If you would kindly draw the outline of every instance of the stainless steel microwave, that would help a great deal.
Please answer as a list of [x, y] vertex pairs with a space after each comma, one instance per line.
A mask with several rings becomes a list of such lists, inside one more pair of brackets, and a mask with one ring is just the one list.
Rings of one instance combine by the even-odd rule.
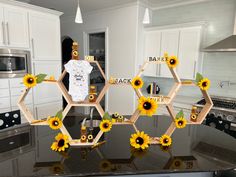
[[0, 49], [0, 78], [4, 78], [21, 77], [25, 75], [26, 73], [30, 73], [31, 72], [30, 57], [30, 53], [29, 51], [10, 49]]

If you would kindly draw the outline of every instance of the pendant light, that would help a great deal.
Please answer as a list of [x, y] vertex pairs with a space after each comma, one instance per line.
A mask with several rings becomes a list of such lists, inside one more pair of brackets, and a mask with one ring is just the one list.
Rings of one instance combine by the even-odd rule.
[[143, 19], [143, 24], [150, 24], [150, 14], [149, 10], [148, 6], [149, 8], [148, 3], [149, 5], [148, 0], [146, 0], [146, 6], [148, 7], [146, 7]]
[[75, 23], [83, 23], [83, 21], [80, 8], [79, 1], [80, 0], [77, 0], [78, 4], [77, 6], [77, 10], [75, 19]]
[[143, 24], [150, 24], [150, 18], [149, 9], [147, 8], [146, 7], [143, 20]]

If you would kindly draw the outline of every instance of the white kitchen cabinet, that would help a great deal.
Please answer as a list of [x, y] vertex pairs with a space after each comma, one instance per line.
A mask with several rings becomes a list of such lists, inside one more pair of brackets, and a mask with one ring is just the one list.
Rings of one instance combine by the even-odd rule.
[[[166, 30], [161, 32], [161, 38], [162, 36], [161, 45], [161, 56], [164, 56], [164, 53], [167, 52], [170, 56], [173, 55], [178, 56], [178, 51], [179, 35], [179, 31], [178, 29], [174, 29], [172, 30]], [[173, 76], [172, 75], [167, 65], [165, 64], [161, 64], [158, 72], [160, 77], [165, 77], [169, 78]]]
[[178, 67], [177, 70], [180, 78], [185, 79], [195, 79], [195, 77], [197, 69], [197, 65], [199, 57], [200, 38], [201, 34], [201, 28], [199, 27], [194, 27], [192, 28], [181, 29], [180, 31], [179, 48], [179, 58], [180, 62]]
[[58, 111], [62, 110], [62, 102], [58, 101], [60, 102], [49, 103], [40, 105], [36, 105], [35, 107], [36, 119], [43, 119], [48, 117], [49, 116], [55, 116], [55, 115]]
[[24, 48], [29, 48], [29, 42], [28, 23], [28, 17], [27, 12], [25, 9], [14, 6], [0, 4], [0, 14], [1, 30], [0, 45], [5, 47]]
[[[144, 53], [145, 57], [144, 55], [145, 60], [148, 60], [148, 57], [155, 57], [160, 56], [161, 40], [161, 32], [157, 31], [150, 31], [145, 33]], [[149, 64], [146, 68], [143, 74], [143, 75], [147, 76], [156, 77], [157, 75], [157, 68], [160, 66], [156, 64]]]
[[29, 41], [28, 24], [28, 20], [27, 11], [18, 7], [10, 6], [5, 6], [4, 11], [6, 29], [7, 41], [7, 46], [14, 47], [25, 48], [29, 48]]
[[[43, 82], [43, 83], [38, 84], [37, 87], [35, 87], [33, 88], [34, 104], [40, 104], [53, 102], [62, 100], [62, 95], [58, 88], [56, 84], [48, 83]], [[33, 73], [36, 75], [41, 73], [46, 74], [49, 76], [53, 75], [56, 78], [54, 79], [58, 79], [61, 73], [61, 62], [59, 61], [50, 61], [52, 62], [46, 61], [34, 61], [33, 64]]]
[[[179, 28], [164, 30], [150, 30], [145, 33], [144, 54], [144, 58], [154, 55], [159, 56], [163, 56], [166, 51], [170, 55], [168, 56], [174, 55], [178, 57], [180, 62], [176, 70], [179, 75], [181, 79], [195, 79], [196, 72], [198, 71], [200, 65], [200, 50], [199, 50], [201, 35], [201, 26], [196, 26], [198, 27], [193, 27]], [[149, 76], [156, 77], [156, 76], [166, 78], [172, 78], [171, 72], [169, 70], [167, 64], [161, 64], [159, 65], [153, 66], [146, 69], [144, 73], [145, 76]], [[156, 45], [160, 43], [160, 45]], [[155, 52], [156, 49], [156, 54]]]
[[5, 44], [5, 36], [6, 38], [5, 33], [5, 27], [4, 14], [4, 10], [3, 6], [0, 5], [0, 24], [1, 22], [0, 26], [1, 24], [0, 31], [0, 46], [4, 46]]
[[32, 57], [33, 60], [48, 60], [46, 61], [55, 60], [61, 60], [61, 48], [60, 43], [61, 45], [60, 36], [60, 20], [57, 16], [34, 12], [30, 12], [29, 14], [30, 34], [31, 39]]

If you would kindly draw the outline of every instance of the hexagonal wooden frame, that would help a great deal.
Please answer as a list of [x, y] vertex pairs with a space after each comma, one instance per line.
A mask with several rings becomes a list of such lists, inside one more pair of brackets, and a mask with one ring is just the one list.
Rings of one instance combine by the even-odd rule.
[[[172, 120], [172, 121], [165, 133], [166, 135], [171, 136], [174, 132], [176, 128], [175, 121], [176, 114], [175, 114], [172, 103], [174, 98], [179, 90], [182, 86], [196, 86], [196, 84], [192, 81], [181, 81], [178, 75], [175, 70], [167, 65], [174, 79], [175, 83], [168, 95], [169, 96], [164, 96], [164, 100], [161, 102], [158, 101], [157, 104], [161, 104], [165, 105], [169, 113]], [[196, 122], [190, 121], [189, 120], [187, 124], [201, 124], [211, 109], [213, 105], [213, 103], [207, 91], [203, 90], [200, 89], [204, 98], [205, 98], [206, 102], [206, 103], [200, 113], [198, 114]], [[142, 66], [139, 71], [137, 75], [139, 78], [143, 72], [144, 72], [146, 67], [151, 63], [158, 64], [164, 63], [167, 64], [166, 61], [146, 61]], [[137, 108], [136, 110], [129, 120], [135, 124], [135, 123], [141, 115], [139, 110]], [[150, 140], [150, 144], [160, 144], [159, 139], [161, 138], [159, 137], [151, 137]], [[142, 96], [143, 95], [140, 89], [137, 90], [138, 95]], [[138, 131], [137, 128], [136, 131]]]
[[[100, 102], [111, 85], [122, 85], [120, 84], [112, 84], [108, 82], [104, 73], [102, 69], [97, 61], [87, 61], [91, 63], [95, 63], [98, 67], [102, 75], [105, 80], [105, 85], [99, 94], [95, 102], [84, 101], [82, 102], [76, 102], [72, 101], [71, 97], [69, 94], [62, 81], [65, 76], [67, 72], [64, 70], [60, 77], [58, 81], [54, 80], [44, 80], [44, 82], [57, 85], [68, 104], [61, 114], [63, 115], [62, 122], [64, 119], [73, 105], [74, 106], [81, 107], [94, 106], [97, 110], [102, 118], [104, 114], [104, 111], [100, 104]], [[195, 82], [189, 81], [181, 81], [176, 72], [172, 67], [168, 67], [174, 79], [175, 83], [171, 90], [167, 96], [163, 96], [164, 100], [160, 102], [160, 100], [156, 103], [165, 105], [169, 113], [172, 120], [171, 124], [164, 134], [171, 136], [176, 129], [175, 122], [175, 117], [176, 115], [174, 111], [172, 102], [174, 98], [179, 90], [181, 86], [196, 86]], [[32, 125], [48, 125], [47, 119], [35, 120], [34, 117], [27, 107], [24, 102], [25, 97], [26, 97], [30, 90], [31, 89], [27, 87], [19, 99], [18, 103], [17, 103], [20, 109], [23, 113], [28, 122]], [[207, 91], [201, 90], [202, 94], [206, 101], [206, 103], [200, 113], [198, 114], [196, 122], [188, 121], [188, 124], [201, 124], [212, 107], [213, 103], [209, 95], [208, 95]], [[99, 132], [91, 143], [87, 142], [82, 144], [79, 139], [72, 139], [72, 138], [63, 123], [60, 129], [62, 133], [68, 135], [69, 139], [69, 144], [72, 146], [92, 146], [96, 144], [104, 133], [100, 130]], [[137, 108], [130, 119], [126, 119], [122, 122], [116, 122], [112, 125], [132, 125], [137, 133], [138, 130], [135, 124], [138, 119], [140, 115], [140, 112]], [[166, 61], [146, 61], [141, 68], [137, 75], [139, 78], [149, 63], [154, 63], [156, 64], [165, 63], [166, 65]], [[161, 137], [151, 137], [150, 144], [160, 144], [159, 139]], [[139, 99], [143, 95], [140, 89], [134, 89], [134, 90]], [[121, 84], [124, 85], [132, 85], [129, 83], [127, 84]]]

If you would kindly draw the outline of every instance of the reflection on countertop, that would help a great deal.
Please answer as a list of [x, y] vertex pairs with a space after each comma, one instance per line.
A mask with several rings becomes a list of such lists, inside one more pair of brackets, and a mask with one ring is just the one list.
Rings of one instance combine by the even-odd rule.
[[[204, 125], [189, 125], [184, 129], [177, 129], [172, 136], [173, 142], [172, 146], [168, 149], [164, 149], [157, 145], [153, 145], [146, 151], [137, 151], [131, 148], [129, 144], [130, 134], [135, 131], [132, 126], [113, 126], [112, 131], [106, 134], [101, 140], [107, 142], [97, 148], [81, 148], [71, 147], [65, 152], [59, 153], [51, 151], [50, 148], [55, 136], [59, 132], [51, 131], [48, 127], [44, 126], [33, 127], [36, 135], [31, 135], [36, 145], [24, 152], [19, 152], [12, 157], [4, 157], [0, 155], [0, 166], [1, 172], [0, 176], [48, 176], [57, 174], [64, 176], [70, 175], [75, 176], [84, 176], [88, 175], [92, 176], [105, 175], [121, 175], [148, 174], [197, 172], [204, 172], [223, 171], [236, 168], [236, 140], [232, 137], [222, 132]], [[136, 125], [139, 130], [143, 130], [151, 136], [159, 136], [163, 134], [171, 122], [170, 117], [164, 116], [159, 116], [149, 117], [141, 116], [138, 120]], [[83, 119], [80, 117], [75, 117], [70, 121], [71, 117], [66, 119], [70, 124], [65, 124], [69, 132], [75, 136], [80, 134], [78, 121], [79, 122]]]

